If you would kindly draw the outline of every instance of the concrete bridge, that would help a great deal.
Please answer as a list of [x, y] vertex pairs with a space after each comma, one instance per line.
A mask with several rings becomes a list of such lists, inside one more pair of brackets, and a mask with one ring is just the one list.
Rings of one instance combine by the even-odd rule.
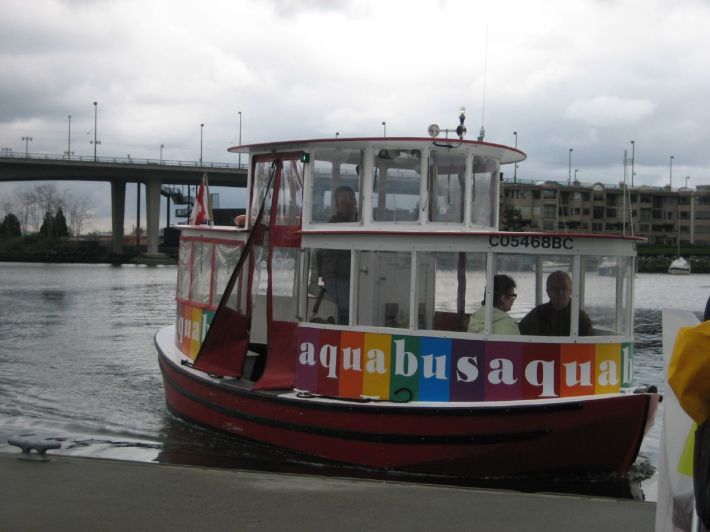
[[232, 165], [224, 163], [199, 163], [195, 162], [124, 158], [74, 156], [70, 157], [45, 154], [22, 153], [2, 151], [0, 155], [0, 181], [72, 180], [81, 181], [108, 181], [111, 185], [112, 239], [113, 251], [120, 254], [123, 250], [126, 183], [143, 183], [146, 187], [146, 211], [147, 253], [152, 254], [158, 253], [160, 197], [163, 185], [199, 185], [203, 175], [207, 174], [210, 185], [219, 186], [246, 187], [247, 166]]

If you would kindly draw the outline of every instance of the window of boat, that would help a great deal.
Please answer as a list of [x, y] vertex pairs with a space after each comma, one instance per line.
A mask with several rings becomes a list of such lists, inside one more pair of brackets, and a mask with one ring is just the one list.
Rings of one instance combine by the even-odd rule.
[[288, 247], [273, 247], [272, 254], [271, 271], [272, 275], [272, 287], [273, 321], [297, 321], [297, 281], [299, 274], [298, 248]]
[[215, 244], [214, 267], [214, 291], [212, 305], [215, 306], [219, 304], [220, 299], [226, 288], [231, 275], [239, 259], [242, 248], [237, 241], [233, 243], [219, 243]]
[[450, 151], [432, 150], [429, 161], [428, 192], [428, 220], [432, 222], [438, 222], [459, 223], [463, 222], [464, 202], [464, 184], [466, 156], [462, 153], [451, 153]]
[[358, 272], [357, 309], [357, 324], [362, 325], [401, 328], [408, 328], [410, 324], [410, 315], [411, 273], [412, 257], [410, 252], [368, 251], [362, 251], [358, 253], [359, 264]]
[[631, 276], [633, 272], [633, 257], [603, 256], [582, 257], [582, 269], [585, 286], [585, 303], [584, 308], [593, 322], [595, 335], [629, 335], [632, 331], [631, 317], [630, 288]]
[[[486, 270], [486, 253], [446, 252], [424, 252], [418, 251], [416, 255], [417, 265], [417, 280], [416, 284], [418, 307], [418, 328], [423, 329], [445, 331], [468, 331], [471, 326], [470, 318], [480, 307], [485, 292]], [[481, 328], [472, 332], [482, 332], [482, 321]]]
[[258, 215], [263, 200], [268, 188], [268, 196], [264, 206], [264, 210], [262, 222], [268, 226], [271, 207], [271, 203], [270, 199], [273, 185], [269, 188], [269, 184], [273, 172], [276, 170], [272, 160], [265, 160], [263, 161], [256, 161], [254, 164], [252, 184], [253, 189], [252, 191], [250, 217], [250, 226], [253, 226]]
[[[559, 336], [568, 336], [572, 333], [570, 325], [573, 308], [576, 304], [573, 298], [573, 256], [551, 255], [500, 254], [496, 256], [497, 272], [507, 274], [515, 280], [517, 296], [508, 314], [518, 322], [520, 333], [526, 335]], [[577, 289], [579, 297], [579, 318], [577, 326], [578, 336], [588, 336], [594, 334], [594, 323], [586, 309], [585, 296], [589, 291], [586, 287], [584, 270], [580, 277], [581, 284]]]
[[421, 150], [380, 149], [376, 154], [373, 174], [372, 204], [373, 208], [372, 217], [374, 221], [395, 222], [411, 222], [419, 220], [421, 172]]
[[318, 323], [325, 323], [345, 325], [349, 323], [351, 255], [351, 249], [328, 249], [322, 248], [310, 250], [309, 260], [307, 315], [307, 321]]
[[177, 298], [185, 299], [185, 300], [189, 299], [190, 289], [190, 265], [191, 257], [192, 241], [184, 238], [180, 238], [179, 245], [179, 259], [176, 294]]
[[278, 211], [276, 221], [276, 225], [300, 226], [303, 203], [303, 168], [304, 164], [295, 160], [284, 161], [281, 180], [278, 202]]
[[361, 219], [360, 205], [361, 181], [360, 171], [363, 157], [362, 150], [348, 149], [321, 148], [315, 151], [313, 158], [313, 176], [311, 194], [311, 223], [323, 223], [332, 222], [337, 223], [357, 221]]
[[471, 210], [471, 224], [486, 227], [493, 227], [495, 224], [495, 208], [498, 204], [498, 199], [495, 195], [497, 188], [496, 181], [498, 179], [499, 167], [498, 161], [484, 157], [476, 156], [473, 159], [473, 184]]
[[239, 311], [244, 314], [248, 313], [248, 307], [249, 285], [248, 287], [249, 274], [248, 267], [242, 269], [238, 275], [234, 286], [229, 295], [225, 304], [232, 309]]
[[205, 242], [195, 240], [192, 244], [192, 255], [190, 287], [190, 299], [194, 302], [206, 304], [210, 303], [212, 271], [212, 265], [213, 243]]
[[[573, 271], [571, 261], [556, 260], [552, 257], [539, 260], [537, 256], [526, 254], [494, 254], [494, 269], [495, 275], [505, 276], [498, 281], [500, 296], [504, 291], [508, 298], [499, 297], [494, 293], [493, 297], [495, 305], [512, 319], [518, 327], [518, 333], [514, 331], [509, 334], [520, 334], [519, 323], [538, 303], [543, 303], [547, 301], [545, 293], [545, 282], [547, 275], [558, 269], [569, 272]], [[494, 317], [506, 323], [505, 317], [499, 312], [494, 311]], [[536, 299], [536, 290], [539, 286], [541, 292], [540, 297]], [[494, 333], [497, 328], [494, 321]], [[512, 328], [508, 327], [508, 332]]]

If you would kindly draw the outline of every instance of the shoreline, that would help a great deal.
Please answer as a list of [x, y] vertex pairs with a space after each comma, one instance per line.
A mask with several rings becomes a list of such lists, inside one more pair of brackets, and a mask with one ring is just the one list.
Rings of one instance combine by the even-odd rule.
[[[67, 250], [59, 248], [38, 250], [9, 251], [0, 249], [0, 262], [31, 263], [100, 264], [111, 264], [115, 265], [128, 264], [157, 265], [177, 265], [177, 247], [171, 247], [161, 246], [158, 254], [149, 254], [141, 250], [131, 250], [121, 254], [116, 254], [100, 248], [91, 252], [82, 252], [78, 253], [73, 250]], [[663, 254], [655, 255], [644, 255], [638, 255], [638, 266], [637, 273], [668, 273], [668, 268], [671, 262], [675, 257]], [[692, 273], [710, 273], [710, 256], [686, 255], [687, 260], [691, 263]]]
[[533, 530], [624, 531], [631, 532], [652, 530], [655, 522], [656, 503], [545, 493], [533, 494], [516, 491], [406, 484], [398, 482], [231, 470], [58, 456], [49, 452], [49, 462], [36, 462], [18, 459], [19, 453], [0, 453], [0, 494], [5, 504], [0, 505], [0, 520], [8, 530], [42, 529], [79, 530], [99, 528], [103, 530], [216, 530], [257, 528], [263, 530], [361, 530], [369, 528], [398, 531], [443, 529], [450, 530]]

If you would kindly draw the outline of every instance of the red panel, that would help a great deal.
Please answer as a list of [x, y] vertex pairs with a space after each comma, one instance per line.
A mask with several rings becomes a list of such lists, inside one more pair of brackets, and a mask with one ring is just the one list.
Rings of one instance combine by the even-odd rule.
[[523, 365], [522, 369], [523, 381], [523, 399], [530, 399], [553, 398], [559, 396], [559, 382], [558, 375], [560, 359], [560, 344], [523, 344]]
[[320, 331], [320, 345], [316, 355], [316, 365], [318, 368], [318, 393], [329, 396], [337, 396], [339, 393], [339, 387], [340, 365], [339, 361], [340, 353], [339, 347], [340, 339], [340, 332], [335, 330], [326, 330], [324, 329]]
[[[560, 395], [565, 396], [593, 395], [595, 391], [596, 376], [595, 353], [596, 346], [593, 344], [562, 344], [560, 354]], [[568, 370], [570, 374], [568, 379]]]
[[[364, 333], [358, 332], [342, 332], [340, 336], [340, 349], [339, 371], [340, 383], [338, 395], [341, 397], [347, 397], [356, 398], [362, 396], [363, 378], [363, 373], [362, 369], [364, 353]], [[346, 361], [345, 350], [350, 348], [349, 357]], [[345, 368], [345, 363], [348, 363], [349, 367]]]
[[298, 354], [298, 328], [297, 323], [273, 321], [270, 325], [268, 336], [268, 351], [265, 371], [259, 381], [255, 384], [254, 389], [259, 390], [282, 389], [289, 389], [293, 387], [295, 382]]
[[215, 375], [237, 377], [241, 376], [244, 362], [249, 345], [249, 339], [250, 319], [226, 306], [216, 313], [204, 342], [201, 347], [194, 364], [195, 368]]

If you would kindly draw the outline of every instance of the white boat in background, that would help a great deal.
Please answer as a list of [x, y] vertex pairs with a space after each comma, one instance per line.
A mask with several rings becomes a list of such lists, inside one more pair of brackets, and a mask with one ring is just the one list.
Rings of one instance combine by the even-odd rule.
[[603, 276], [612, 276], [616, 275], [616, 261], [608, 258], [604, 256], [604, 259], [599, 266], [597, 270], [598, 275]]
[[691, 273], [691, 267], [688, 261], [682, 257], [678, 256], [677, 258], [672, 261], [669, 267], [668, 273], [676, 275], [687, 275]]
[[548, 260], [543, 260], [542, 263], [542, 272], [546, 274], [551, 273], [555, 271], [562, 271], [569, 272], [571, 266], [570, 262], [563, 262]]

